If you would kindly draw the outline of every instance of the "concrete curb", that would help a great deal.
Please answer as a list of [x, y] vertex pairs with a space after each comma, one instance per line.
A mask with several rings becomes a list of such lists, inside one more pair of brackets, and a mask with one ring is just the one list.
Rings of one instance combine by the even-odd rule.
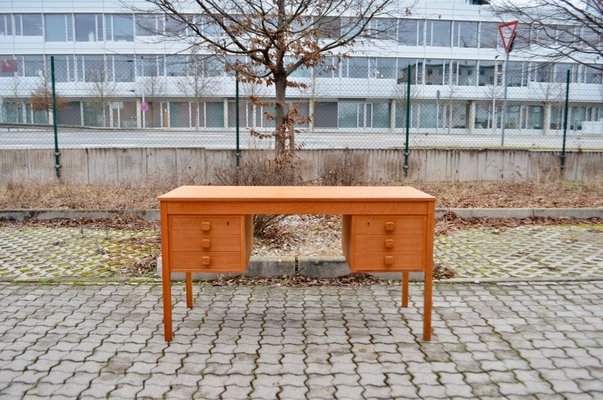
[[58, 209], [25, 209], [21, 210], [15, 209], [0, 210], [0, 221], [20, 221], [37, 220], [44, 221], [58, 219], [102, 219], [118, 217], [136, 217], [148, 221], [159, 221], [159, 210], [154, 209], [142, 210], [110, 210]]
[[[603, 218], [603, 208], [485, 208], [453, 208], [443, 209], [436, 209], [436, 218], [441, 218], [451, 214], [463, 219], [488, 218], [530, 218], [535, 217], [558, 218]], [[82, 210], [60, 209], [6, 209], [0, 211], [0, 221], [19, 221], [65, 219], [77, 219], [81, 218], [92, 219], [111, 218], [119, 216], [137, 217], [147, 221], [159, 221], [159, 210], [155, 209], [139, 210]]]

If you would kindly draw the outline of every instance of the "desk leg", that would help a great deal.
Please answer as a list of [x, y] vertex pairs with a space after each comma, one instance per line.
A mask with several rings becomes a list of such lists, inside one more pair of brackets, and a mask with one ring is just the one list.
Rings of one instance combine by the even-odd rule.
[[409, 293], [409, 272], [403, 272], [402, 275], [403, 275], [402, 284], [402, 307], [407, 309], [408, 305]]
[[432, 274], [430, 269], [429, 271], [425, 273], [424, 294], [424, 313], [423, 317], [424, 321], [423, 328], [423, 341], [430, 341], [431, 337], [431, 332], [432, 300]]
[[186, 279], [186, 295], [187, 307], [189, 308], [193, 308], [192, 283], [192, 274], [191, 272], [187, 272], [185, 273]]
[[170, 273], [164, 273], [163, 280], [163, 298], [164, 320], [164, 336], [166, 341], [168, 342], [172, 340], [172, 313], [171, 294], [171, 290]]

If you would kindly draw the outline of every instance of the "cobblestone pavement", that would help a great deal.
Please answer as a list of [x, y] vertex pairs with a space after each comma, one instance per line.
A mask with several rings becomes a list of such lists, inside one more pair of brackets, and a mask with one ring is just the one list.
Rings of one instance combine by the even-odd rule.
[[21, 227], [0, 227], [0, 277], [31, 278], [72, 277], [118, 277], [124, 273], [126, 268], [148, 257], [159, 253], [159, 246], [156, 233], [149, 230], [135, 231], [103, 229], [73, 228]]
[[[603, 276], [603, 224], [593, 225], [542, 226], [535, 225], [504, 229], [475, 229], [461, 230], [437, 237], [435, 244], [435, 260], [441, 265], [454, 271], [459, 278], [544, 277], [584, 277]], [[87, 277], [119, 277], [125, 274], [127, 267], [159, 253], [157, 233], [153, 231], [126, 231], [72, 228], [0, 227], [0, 277], [20, 278]]]
[[341, 399], [444, 398], [603, 399], [603, 282], [522, 283], [481, 285], [441, 284], [434, 286], [434, 335], [431, 343], [421, 342], [422, 285], [411, 285], [411, 303], [409, 309], [400, 309], [400, 290], [399, 286], [327, 287], [295, 288], [255, 286], [221, 287], [195, 287], [195, 309], [185, 308], [183, 285], [174, 285], [174, 341], [166, 345], [162, 333], [161, 286], [148, 284], [132, 285], [41, 285], [10, 283], [0, 284], [0, 399], [74, 398], [207, 399]]
[[572, 277], [603, 276], [603, 223], [594, 225], [571, 225], [553, 226], [529, 225], [506, 229], [472, 229], [455, 231], [447, 235], [438, 236], [435, 245], [435, 258], [441, 265], [453, 270], [458, 277], [469, 278], [476, 277], [493, 278], [510, 277], [523, 278], [546, 277]]

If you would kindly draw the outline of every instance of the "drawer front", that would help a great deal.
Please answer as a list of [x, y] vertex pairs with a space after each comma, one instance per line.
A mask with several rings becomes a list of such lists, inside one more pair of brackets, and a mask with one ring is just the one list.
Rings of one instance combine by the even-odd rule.
[[175, 215], [170, 217], [170, 230], [173, 235], [173, 239], [176, 241], [183, 237], [198, 235], [241, 235], [242, 216], [203, 216]]
[[171, 262], [171, 270], [175, 272], [244, 272], [246, 268], [240, 252], [175, 252], [172, 253]]
[[175, 232], [173, 233], [172, 250], [175, 251], [192, 251], [215, 252], [241, 252], [241, 235], [210, 235], [202, 234], [187, 236]]
[[352, 216], [353, 220], [354, 234], [390, 234], [395, 235], [399, 234], [418, 235], [423, 235], [425, 227], [425, 217], [421, 216]]
[[386, 235], [356, 235], [354, 238], [354, 248], [356, 252], [375, 252], [379, 251], [392, 252], [422, 252], [424, 244], [424, 237], [420, 235]]
[[380, 271], [384, 272], [395, 271], [423, 271], [422, 262], [423, 254], [420, 252], [411, 253], [389, 252], [359, 252], [354, 254], [354, 264], [351, 269], [354, 271]]

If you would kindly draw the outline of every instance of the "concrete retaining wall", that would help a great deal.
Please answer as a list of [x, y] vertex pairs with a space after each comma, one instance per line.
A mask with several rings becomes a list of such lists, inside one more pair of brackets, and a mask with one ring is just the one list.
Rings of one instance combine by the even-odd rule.
[[[173, 185], [215, 183], [215, 171], [219, 168], [235, 168], [234, 152], [230, 150], [210, 150], [199, 148], [92, 148], [88, 149], [65, 149], [61, 151], [62, 177], [63, 182], [86, 184], [117, 184], [124, 183], [140, 185], [159, 180], [165, 180]], [[536, 181], [559, 176], [560, 153], [551, 151], [458, 149], [454, 150], [420, 149], [411, 151], [409, 162], [409, 179], [415, 180], [434, 181], [506, 180], [511, 181]], [[300, 175], [306, 181], [315, 181], [329, 171], [345, 170], [354, 172], [357, 183], [390, 183], [403, 181], [403, 151], [396, 149], [386, 150], [373, 149], [369, 150], [302, 150], [297, 153], [300, 160]], [[12, 149], [0, 151], [0, 181], [12, 183], [56, 181], [53, 151], [40, 149]], [[603, 151], [577, 151], [567, 153], [565, 179], [584, 182], [592, 182], [603, 177]], [[272, 151], [266, 151], [264, 156], [268, 159], [273, 156]], [[243, 159], [250, 153], [243, 151]], [[254, 149], [255, 155], [262, 152]]]

